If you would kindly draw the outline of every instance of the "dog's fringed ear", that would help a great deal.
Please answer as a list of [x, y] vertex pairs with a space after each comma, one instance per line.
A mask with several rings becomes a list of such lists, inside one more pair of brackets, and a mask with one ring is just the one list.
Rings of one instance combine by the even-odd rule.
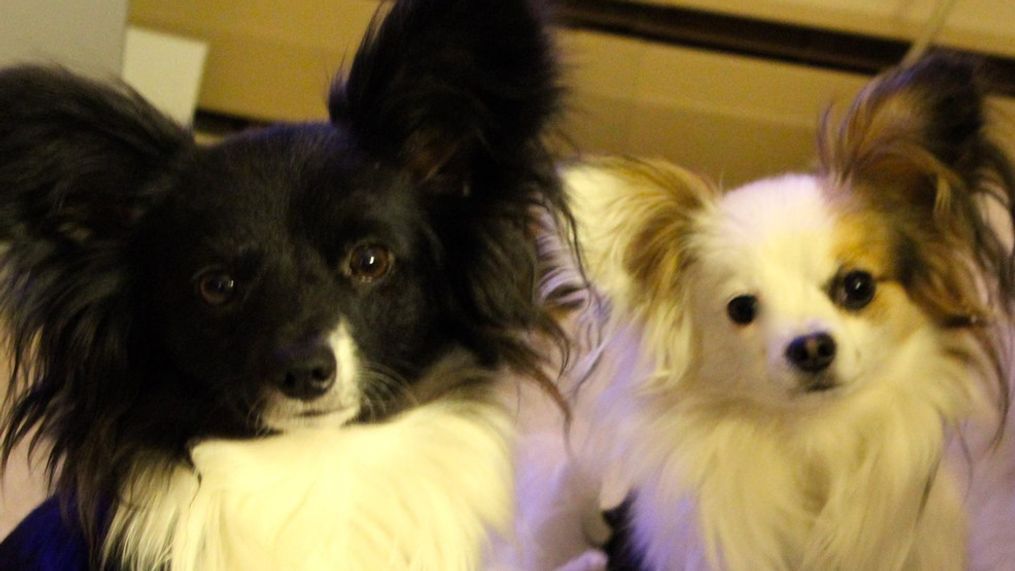
[[984, 96], [974, 62], [959, 56], [942, 54], [923, 59], [913, 66], [891, 69], [873, 80], [857, 97], [844, 117], [836, 124], [832, 115], [826, 112], [819, 144], [822, 169], [842, 181], [868, 183], [892, 187], [899, 192], [909, 192], [920, 186], [929, 191], [921, 199], [933, 204], [937, 177], [942, 176], [950, 183], [961, 183], [971, 186], [971, 177], [976, 171], [984, 124]]
[[[720, 196], [719, 188], [697, 175], [666, 162], [611, 158], [598, 160], [587, 172], [581, 169], [568, 177], [575, 217], [578, 223], [578, 235], [590, 280], [608, 296], [617, 307], [617, 315], [632, 316], [644, 323], [645, 336], [662, 368], [675, 374], [686, 366], [688, 349], [682, 345], [690, 340], [682, 335], [689, 331], [688, 296], [692, 286], [687, 273], [698, 258], [694, 243], [701, 219], [717, 206]], [[654, 381], [649, 379], [646, 386], [651, 386]]]
[[560, 96], [551, 39], [544, 29], [541, 12], [532, 0], [409, 0], [396, 2], [385, 18], [370, 29], [345, 79], [336, 80], [328, 103], [332, 121], [350, 127], [359, 144], [379, 157], [407, 167], [418, 182], [425, 182], [428, 189], [447, 194], [467, 194], [484, 190], [473, 188], [475, 176], [497, 177], [520, 161], [529, 160], [528, 147], [558, 110]]
[[1002, 191], [1002, 198], [1009, 206], [1013, 183], [1010, 164], [1004, 153], [989, 137], [986, 90], [978, 60], [955, 54], [942, 53], [929, 56], [911, 66], [892, 69], [873, 80], [858, 96], [844, 117], [837, 122], [830, 113], [826, 113], [819, 139], [821, 170], [834, 182], [867, 193], [878, 203], [896, 203], [901, 207], [919, 209], [921, 215], [932, 216], [940, 227], [964, 240], [976, 215], [968, 209], [971, 196], [994, 188]]
[[[978, 319], [976, 276], [964, 275], [961, 269], [972, 260], [986, 276], [996, 277], [1000, 307], [1011, 313], [1015, 291], [1010, 232], [987, 220], [986, 210], [1002, 206], [1011, 224], [1015, 221], [1015, 172], [1005, 150], [992, 139], [984, 76], [977, 60], [959, 55], [942, 53], [929, 56], [911, 66], [889, 70], [865, 87], [841, 121], [835, 122], [827, 113], [819, 141], [822, 171], [833, 185], [851, 188], [875, 207], [908, 216], [895, 216], [906, 239], [921, 245], [919, 251], [941, 253], [939, 266], [954, 265], [957, 269], [933, 268], [933, 259], [910, 263], [907, 268], [951, 277], [953, 283], [937, 285], [938, 292], [926, 292], [934, 313], [957, 323]], [[966, 262], [955, 263], [958, 255]]]
[[693, 263], [695, 256], [691, 241], [696, 229], [697, 219], [716, 205], [719, 195], [717, 189], [699, 176], [673, 165], [660, 161], [617, 160], [607, 159], [601, 164], [626, 181], [622, 191], [602, 202], [600, 211], [595, 219], [597, 239], [602, 245], [600, 249], [609, 256], [608, 265], [617, 265], [632, 291], [619, 293], [633, 305], [641, 304], [658, 306], [677, 299], [684, 285], [686, 269]]
[[[113, 451], [100, 447], [114, 438], [97, 439], [68, 427], [92, 426], [94, 431], [117, 431], [119, 419], [96, 406], [95, 391], [125, 391], [129, 385], [122, 369], [128, 350], [131, 319], [127, 265], [129, 242], [140, 216], [165, 193], [159, 181], [193, 142], [189, 134], [126, 88], [109, 87], [56, 68], [18, 67], [0, 71], [0, 239], [4, 244], [0, 258], [0, 306], [12, 363], [12, 381], [0, 407], [0, 469], [18, 443], [31, 435], [33, 445], [44, 440], [49, 448], [48, 469], [63, 500], [74, 494], [82, 505], [94, 505], [110, 484]], [[86, 533], [92, 537], [99, 527], [92, 514], [82, 513]], [[76, 468], [56, 474], [60, 464], [72, 464]], [[74, 474], [89, 474], [82, 481]]]
[[190, 135], [127, 88], [116, 89], [55, 68], [24, 66], [0, 71], [0, 239], [26, 239], [33, 238], [78, 240], [113, 236], [130, 226], [151, 200], [152, 182], [181, 150], [191, 143]]

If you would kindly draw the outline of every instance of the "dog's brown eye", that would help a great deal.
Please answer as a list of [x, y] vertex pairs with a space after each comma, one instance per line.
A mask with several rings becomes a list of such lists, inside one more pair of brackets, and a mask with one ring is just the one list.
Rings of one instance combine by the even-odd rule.
[[875, 279], [869, 272], [859, 270], [847, 272], [839, 281], [838, 287], [835, 293], [838, 302], [842, 307], [855, 312], [865, 307], [873, 300], [877, 287]]
[[237, 285], [236, 281], [232, 276], [227, 273], [219, 271], [215, 271], [204, 274], [200, 277], [197, 286], [198, 294], [207, 304], [216, 306], [225, 304], [235, 297]]
[[752, 295], [742, 295], [734, 298], [727, 304], [727, 312], [731, 320], [735, 323], [741, 325], [746, 325], [754, 321], [757, 315], [758, 309], [758, 301], [756, 297]]
[[346, 270], [347, 275], [363, 283], [373, 282], [385, 276], [391, 269], [394, 259], [393, 254], [384, 246], [377, 244], [364, 244], [353, 249], [348, 259]]

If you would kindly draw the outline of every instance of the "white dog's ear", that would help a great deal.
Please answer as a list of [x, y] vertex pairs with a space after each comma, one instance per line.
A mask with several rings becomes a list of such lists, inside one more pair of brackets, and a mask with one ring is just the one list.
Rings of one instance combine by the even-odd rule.
[[[1015, 269], [1012, 262], [1010, 230], [1000, 228], [1015, 223], [1015, 169], [1001, 146], [991, 140], [985, 88], [978, 62], [962, 56], [937, 54], [910, 66], [889, 70], [868, 84], [839, 122], [827, 115], [819, 141], [822, 171], [833, 188], [853, 193], [869, 206], [890, 218], [897, 235], [900, 280], [927, 312], [946, 324], [975, 323], [994, 312], [982, 299], [982, 288], [976, 284], [986, 277], [1000, 302], [987, 304], [1012, 312], [1015, 295]], [[985, 197], [1001, 206], [1008, 220], [1002, 224], [990, 221], [985, 213]], [[978, 271], [972, 272], [971, 261]]]
[[590, 277], [612, 297], [621, 299], [633, 307], [672, 300], [681, 286], [682, 275], [694, 257], [691, 238], [701, 214], [716, 205], [718, 191], [698, 175], [661, 161], [638, 161], [627, 159], [604, 159], [568, 177], [571, 196], [579, 226], [579, 236]]
[[826, 114], [819, 145], [821, 164], [825, 172], [844, 182], [876, 186], [881, 193], [905, 193], [898, 198], [934, 207], [939, 178], [952, 185], [974, 186], [977, 170], [984, 159], [983, 152], [985, 116], [983, 91], [975, 62], [958, 56], [940, 55], [924, 59], [912, 66], [891, 69], [874, 79], [857, 97], [841, 121], [835, 122], [830, 114]]
[[671, 373], [686, 366], [690, 327], [687, 299], [689, 288], [687, 272], [697, 258], [695, 243], [704, 217], [717, 206], [720, 194], [716, 187], [695, 174], [663, 161], [639, 161], [627, 159], [601, 159], [572, 170], [566, 175], [568, 191], [578, 227], [577, 233], [587, 274], [594, 286], [608, 297], [614, 306], [614, 315], [621, 320], [632, 318], [644, 323], [646, 339], [661, 367]]

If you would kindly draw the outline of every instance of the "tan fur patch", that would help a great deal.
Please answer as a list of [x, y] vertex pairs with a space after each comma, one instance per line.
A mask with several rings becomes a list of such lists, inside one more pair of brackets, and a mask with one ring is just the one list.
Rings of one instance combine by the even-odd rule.
[[899, 249], [892, 227], [892, 218], [850, 205], [848, 201], [839, 199], [838, 204], [844, 211], [836, 227], [834, 254], [843, 271], [862, 270], [869, 272], [877, 280], [877, 287], [873, 301], [858, 312], [866, 319], [880, 324], [892, 332], [893, 338], [900, 340], [917, 330], [925, 321], [922, 311], [916, 307], [901, 283], [896, 255]]
[[692, 232], [695, 218], [718, 199], [719, 191], [715, 186], [691, 172], [661, 161], [622, 160], [610, 165], [620, 177], [629, 182], [629, 191], [618, 206], [626, 211], [631, 229], [636, 229], [623, 252], [624, 268], [649, 296], [654, 298], [667, 297], [679, 283], [680, 277], [693, 258], [688, 239]]

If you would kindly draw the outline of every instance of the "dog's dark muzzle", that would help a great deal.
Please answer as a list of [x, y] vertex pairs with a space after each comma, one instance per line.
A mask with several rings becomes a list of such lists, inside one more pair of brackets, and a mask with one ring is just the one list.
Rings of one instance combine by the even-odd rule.
[[310, 401], [320, 397], [329, 391], [336, 381], [337, 361], [331, 348], [321, 343], [310, 347], [297, 350], [287, 351], [280, 355], [279, 372], [276, 380], [279, 390], [288, 397], [306, 401]]

